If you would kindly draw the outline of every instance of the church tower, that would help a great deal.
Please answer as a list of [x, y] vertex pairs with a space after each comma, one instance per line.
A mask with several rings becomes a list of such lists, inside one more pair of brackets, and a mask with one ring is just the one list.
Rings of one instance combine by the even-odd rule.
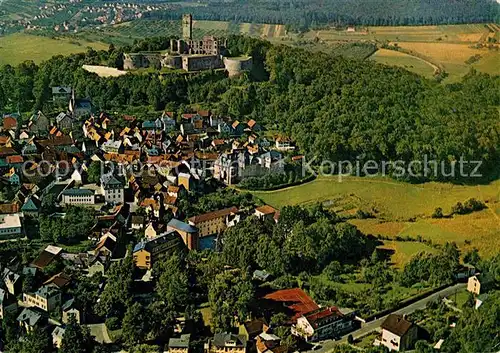
[[192, 15], [190, 14], [184, 14], [182, 20], [183, 39], [186, 40], [192, 40], [192, 36], [193, 24]]

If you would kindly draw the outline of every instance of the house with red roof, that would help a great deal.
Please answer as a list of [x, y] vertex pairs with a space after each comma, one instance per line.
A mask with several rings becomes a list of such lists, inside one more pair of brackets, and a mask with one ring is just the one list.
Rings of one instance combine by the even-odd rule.
[[291, 330], [292, 334], [301, 338], [308, 342], [313, 341], [320, 341], [326, 339], [334, 338], [352, 330], [354, 325], [353, 314], [344, 314], [336, 307], [327, 307], [325, 308], [320, 308], [304, 314], [298, 318], [296, 324], [292, 326]]

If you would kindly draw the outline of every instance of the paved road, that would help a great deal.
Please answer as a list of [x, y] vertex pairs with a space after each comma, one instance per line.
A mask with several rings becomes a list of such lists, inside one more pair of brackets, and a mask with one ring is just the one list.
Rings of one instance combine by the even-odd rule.
[[[441, 298], [449, 296], [453, 294], [466, 286], [466, 283], [459, 283], [446, 288], [405, 307], [393, 312], [395, 314], [410, 314], [417, 310], [425, 308], [428, 302]], [[356, 331], [350, 332], [354, 339], [359, 338], [371, 332], [376, 330], [378, 331], [382, 322], [389, 316], [387, 315], [362, 325], [362, 327]], [[342, 343], [346, 343], [348, 334], [337, 341], [329, 340], [320, 342], [321, 348], [314, 351], [305, 351], [308, 353], [326, 353], [333, 349], [334, 346]]]

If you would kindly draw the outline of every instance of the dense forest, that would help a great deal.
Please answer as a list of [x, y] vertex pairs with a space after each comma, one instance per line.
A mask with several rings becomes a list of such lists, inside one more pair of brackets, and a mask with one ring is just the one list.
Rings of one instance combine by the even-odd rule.
[[[453, 1], [431, 0], [424, 1], [418, 0], [288, 0], [237, 0], [231, 1], [205, 0], [206, 6], [189, 6], [189, 10], [197, 19], [263, 23], [284, 24], [289, 25], [291, 29], [298, 30], [330, 24], [345, 25], [353, 24], [378, 26], [415, 25], [492, 22], [499, 20], [498, 3], [493, 0], [459, 0]], [[177, 19], [188, 9], [184, 6], [172, 11], [151, 14], [154, 18], [169, 19]]]
[[[68, 85], [75, 88], [78, 96], [91, 98], [97, 109], [119, 111], [130, 114], [142, 107], [145, 112], [165, 109], [183, 111], [193, 105], [211, 109], [216, 113], [244, 120], [252, 118], [293, 138], [309, 158], [328, 159], [332, 161], [349, 160], [406, 161], [429, 159], [450, 162], [461, 159], [483, 161], [480, 173], [495, 176], [498, 172], [500, 124], [498, 117], [498, 107], [500, 103], [500, 78], [472, 71], [459, 83], [444, 85], [409, 72], [403, 69], [311, 52], [285, 46], [273, 46], [267, 41], [236, 36], [229, 39], [228, 46], [232, 54], [251, 54], [254, 58], [254, 69], [249, 75], [236, 79], [228, 79], [223, 72], [208, 71], [195, 75], [175, 72], [131, 74], [115, 78], [101, 78], [82, 69], [82, 64], [106, 64], [119, 67], [122, 63], [122, 50], [111, 47], [109, 51], [93, 51], [67, 57], [57, 56], [39, 66], [31, 62], [0, 68], [0, 111], [17, 110], [28, 112], [40, 109], [48, 113], [55, 108], [51, 106], [51, 86]], [[150, 44], [136, 43], [133, 47], [162, 48], [168, 41], [160, 38], [151, 40]]]

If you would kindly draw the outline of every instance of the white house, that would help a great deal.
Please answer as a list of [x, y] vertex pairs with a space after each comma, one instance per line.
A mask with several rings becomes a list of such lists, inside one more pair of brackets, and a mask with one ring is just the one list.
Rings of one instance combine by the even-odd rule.
[[382, 329], [381, 344], [385, 346], [390, 350], [399, 351], [403, 351], [411, 349], [417, 339], [417, 335], [418, 327], [407, 320], [402, 315], [390, 314], [384, 321], [381, 326]]
[[117, 178], [110, 174], [106, 174], [101, 177], [101, 190], [106, 202], [111, 203], [124, 203], [124, 186]]
[[22, 234], [22, 230], [21, 215], [20, 213], [15, 213], [9, 214], [0, 215], [0, 238], [14, 236], [18, 236]]
[[95, 194], [94, 190], [86, 189], [82, 189], [72, 188], [66, 190], [62, 192], [62, 201], [64, 205], [91, 205], [95, 204]]

